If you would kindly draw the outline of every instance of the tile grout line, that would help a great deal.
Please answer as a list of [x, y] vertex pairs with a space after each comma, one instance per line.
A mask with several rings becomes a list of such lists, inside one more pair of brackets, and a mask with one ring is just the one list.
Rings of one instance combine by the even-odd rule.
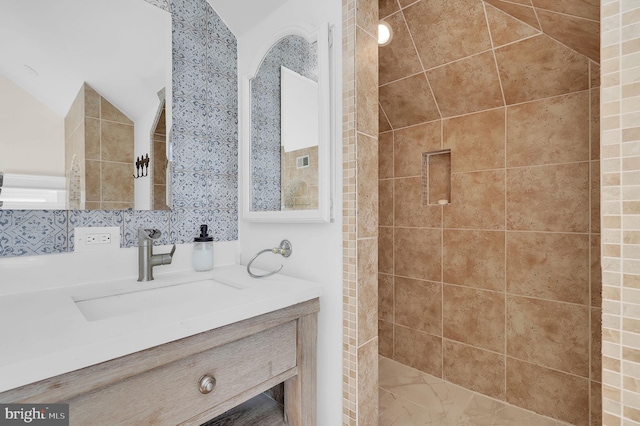
[[[546, 35], [544, 32], [544, 30], [543, 26], [542, 26], [535, 7], [532, 2], [532, 7], [534, 14], [535, 17], [539, 27], [542, 32], [542, 33]], [[571, 49], [574, 50], [575, 52], [575, 49]], [[555, 38], [554, 39], [555, 41]]]
[[[408, 33], [413, 47], [419, 62], [422, 72], [429, 87], [430, 92], [435, 105], [438, 112], [439, 118], [442, 120], [443, 116], [436, 98], [431, 84], [428, 78], [426, 70], [416, 44], [412, 33], [407, 21], [403, 10], [401, 9], [400, 13]], [[420, 74], [419, 72], [415, 75]]]
[[504, 332], [503, 345], [503, 353], [502, 357], [503, 363], [503, 388], [505, 401], [507, 397], [507, 308], [507, 290], [506, 286], [507, 272], [507, 253], [506, 230], [508, 229], [507, 218], [507, 193], [508, 189], [507, 182], [507, 136], [508, 132], [507, 113], [507, 109], [508, 105], [506, 99], [502, 80], [496, 54], [496, 48], [488, 18], [487, 11], [487, 4], [483, 1], [482, 3], [485, 22], [490, 41], [492, 57], [493, 57], [501, 92], [502, 99], [504, 107], [504, 125], [503, 145], [504, 149], [503, 162], [503, 175], [505, 184], [504, 199], [504, 228], [505, 232], [504, 239], [504, 265], [503, 298], [504, 307], [503, 328]]
[[[587, 388], [588, 392], [588, 409], [589, 421], [592, 421], [593, 406], [592, 401], [592, 390], [593, 373], [592, 369], [593, 363], [593, 343], [592, 303], [592, 274], [591, 267], [593, 258], [593, 238], [592, 234], [593, 228], [592, 218], [593, 202], [593, 177], [592, 162], [590, 162], [589, 167], [589, 229], [590, 233], [589, 238], [589, 253], [588, 257], [589, 263], [588, 290], [588, 300], [589, 304], [588, 311], [588, 357], [589, 379]], [[589, 62], [588, 68], [589, 90], [589, 103], [588, 107], [589, 127], [589, 159], [593, 162], [593, 119], [592, 102], [593, 104], [592, 69], [591, 62]]]
[[[445, 211], [444, 206], [439, 206], [440, 214], [440, 228], [441, 248], [440, 261], [440, 279], [441, 307], [440, 339], [441, 345], [441, 378], [445, 379], [445, 356], [444, 333], [444, 306], [445, 308], [444, 299], [444, 219]], [[444, 149], [444, 120], [440, 120], [440, 148]], [[451, 192], [451, 181], [452, 173], [450, 169], [449, 174], [450, 189], [449, 202], [453, 199]], [[426, 71], [425, 76], [426, 78]]]
[[[622, 196], [620, 196], [618, 201], [621, 218], [621, 239], [619, 243], [621, 253], [619, 254], [623, 260], [626, 252], [623, 242], [623, 237], [625, 229], [624, 222], [624, 213]], [[620, 380], [625, 377], [626, 363], [624, 362], [622, 337], [620, 336], [617, 343], [618, 349], [617, 359], [621, 361], [619, 376]], [[615, 74], [619, 75], [623, 69], [622, 64], [622, 37], [620, 33], [618, 39], [617, 50], [617, 70]], [[623, 261], [620, 270], [617, 274], [621, 288], [620, 303], [620, 310], [624, 304], [624, 263]], [[622, 86], [618, 83], [618, 95], [616, 101], [619, 107], [621, 108], [623, 97], [622, 90]], [[623, 332], [623, 315], [619, 314], [617, 320], [618, 330], [621, 336]], [[620, 172], [624, 171], [624, 158], [621, 151], [618, 161], [618, 169]], [[626, 392], [622, 392], [623, 386], [619, 385], [620, 391], [620, 397], [619, 401], [624, 408], [626, 399], [625, 396]], [[618, 143], [622, 151], [622, 130], [621, 123], [619, 120], [618, 131]], [[622, 30], [622, 18], [623, 14], [620, 10], [617, 15], [618, 24], [618, 28]], [[623, 409], [619, 416], [623, 420], [626, 418]], [[623, 187], [621, 184], [620, 188], [622, 192]], [[602, 96], [599, 102], [602, 103]], [[620, 112], [616, 115], [621, 116]]]
[[[451, 172], [452, 175], [458, 175], [478, 173], [489, 172], [499, 172], [505, 170], [519, 170], [536, 168], [547, 167], [568, 166], [580, 164], [585, 164], [590, 165], [592, 161], [598, 161], [586, 159], [584, 160], [573, 161], [567, 162], [555, 163], [535, 164], [514, 166], [502, 168], [503, 167], [498, 168], [471, 170], [456, 172]], [[417, 178], [421, 178], [423, 175], [409, 175], [407, 176], [400, 176], [392, 178], [384, 178], [379, 180], [384, 180]], [[632, 186], [640, 186], [640, 184], [635, 185], [629, 185]], [[640, 158], [640, 155], [636, 156]]]
[[[479, 232], [497, 232], [520, 233], [556, 234], [581, 235], [589, 236], [592, 233], [588, 232], [562, 231], [532, 230], [502, 229], [480, 228], [461, 228], [445, 227], [444, 229], [449, 231], [470, 232], [478, 231]], [[419, 226], [400, 225], [396, 225], [395, 228], [408, 229], [414, 229], [437, 230], [441, 228], [437, 227]], [[624, 243], [628, 246], [640, 246], [640, 243]], [[391, 226], [380, 226], [383, 228], [391, 228]], [[632, 215], [638, 219], [639, 215]], [[598, 235], [598, 232], [593, 234]]]
[[[595, 20], [576, 15], [568, 14], [570, 13], [561, 12], [550, 9], [537, 6], [533, 6], [536, 13], [536, 18], [537, 16], [537, 9], [541, 9], [539, 10], [549, 13], [566, 17], [573, 18], [578, 20], [585, 21], [593, 23], [598, 23], [599, 25], [600, 21], [599, 20]], [[538, 20], [539, 22], [539, 17]], [[542, 29], [542, 24], [541, 27]]]
[[[450, 120], [473, 115], [475, 114], [479, 114], [503, 108], [510, 108], [538, 102], [547, 101], [552, 99], [570, 96], [585, 92], [588, 92], [592, 89], [588, 88], [587, 89], [579, 90], [560, 94], [537, 99], [494, 107], [483, 110], [462, 114], [449, 116], [432, 120], [422, 122], [392, 129], [395, 131], [400, 131], [421, 126], [443, 120]], [[422, 73], [417, 73], [393, 82], [397, 82], [420, 74]], [[378, 86], [381, 87], [387, 85], [387, 84]], [[390, 131], [380, 133], [389, 133]], [[487, 51], [482, 53], [489, 52]]]
[[430, 72], [450, 65], [454, 63], [461, 62], [474, 57], [487, 53], [493, 49], [489, 48], [476, 53], [441, 64], [430, 68], [426, 68], [423, 63], [418, 52], [416, 44], [405, 20], [405, 25], [406, 25], [413, 45], [421, 67], [422, 71], [414, 73], [405, 77], [390, 81], [379, 86], [387, 86], [398, 82], [405, 79], [424, 73]]
[[[474, 287], [467, 285], [446, 282], [442, 282], [443, 285], [451, 286], [484, 292], [499, 293], [503, 293], [509, 296], [517, 297], [540, 301], [563, 304], [583, 308], [589, 308], [589, 302], [583, 303], [570, 302], [556, 299], [546, 298], [539, 297], [506, 291], [502, 291], [478, 287]], [[400, 275], [394, 275], [395, 277], [417, 281], [437, 284], [439, 282], [436, 281]], [[382, 272], [386, 275], [390, 275], [390, 274]]]
[[508, 279], [507, 275], [508, 259], [507, 233], [508, 225], [508, 192], [509, 190], [507, 176], [507, 154], [508, 148], [507, 144], [508, 134], [508, 117], [507, 110], [505, 107], [504, 116], [504, 164], [504, 177], [505, 183], [504, 204], [505, 208], [504, 219], [504, 227], [505, 231], [504, 240], [504, 300], [505, 306], [504, 329], [504, 355], [503, 359], [504, 365], [504, 389], [505, 401], [508, 397], [507, 394], [508, 390], [507, 369], [508, 333], [507, 334], [508, 303], [507, 291], [508, 289]]
[[[102, 181], [102, 164], [103, 160], [102, 156], [103, 152], [103, 136], [102, 138], [103, 133], [103, 129], [102, 106], [102, 97], [98, 94], [100, 97], [100, 102], [98, 106], [98, 112], [99, 118], [98, 118], [100, 125], [100, 155], [99, 160], [100, 164], [99, 177], [101, 183]], [[102, 209], [102, 204], [104, 197], [104, 193], [103, 195], [104, 189], [102, 183], [100, 186], [100, 206]], [[85, 101], [85, 108], [86, 106], [86, 100]], [[84, 98], [86, 99], [86, 94]], [[86, 121], [86, 114], [85, 119]], [[85, 162], [86, 164], [86, 157]], [[86, 176], [86, 169], [85, 174]]]
[[[396, 291], [395, 286], [396, 277], [395, 272], [395, 210], [395, 180], [392, 188], [393, 200], [392, 199], [393, 208], [392, 223], [393, 225], [391, 233], [392, 241], [392, 263], [391, 267], [393, 272], [392, 281], [392, 297], [393, 305], [392, 310], [393, 314], [392, 319], [392, 355], [395, 360], [396, 353], [395, 355], [396, 339], [395, 333], [396, 315], [396, 304], [395, 295]], [[395, 130], [392, 134], [392, 176], [395, 176]]]
[[[499, 67], [495, 51], [496, 48], [493, 40], [493, 36], [491, 31], [491, 27], [489, 23], [486, 6], [486, 2], [482, 1], [482, 5], [485, 19], [485, 22], [487, 26], [487, 30], [491, 47], [492, 54], [496, 68], [497, 74], [502, 96], [503, 104], [506, 108], [507, 104], [505, 94]], [[506, 147], [505, 149], [505, 158], [506, 156]]]
[[[500, 47], [505, 46], [509, 44], [513, 44], [525, 39], [534, 37], [543, 34], [542, 29], [536, 28], [530, 24], [495, 6], [491, 4], [487, 4], [486, 1], [483, 1], [484, 4], [493, 8], [502, 13], [506, 15], [510, 18], [517, 21], [521, 24], [526, 26], [536, 31], [538, 33], [533, 36], [528, 36], [522, 39], [512, 42], [510, 42], [500, 46]], [[526, 6], [521, 4], [517, 4], [518, 6], [529, 7], [533, 8], [533, 6]]]
[[388, 123], [391, 130], [390, 130], [386, 132], [379, 132], [378, 137], [382, 134], [386, 133], [391, 132], [394, 130], [393, 125], [392, 125], [390, 120], [380, 101], [378, 101], [378, 105], [384, 116], [384, 118], [387, 122]]

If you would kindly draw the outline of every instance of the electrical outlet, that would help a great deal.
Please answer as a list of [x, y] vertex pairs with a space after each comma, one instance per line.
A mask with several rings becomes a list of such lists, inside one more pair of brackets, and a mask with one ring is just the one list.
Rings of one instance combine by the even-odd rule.
[[98, 233], [94, 234], [90, 234], [86, 235], [85, 243], [88, 245], [99, 244], [110, 244], [111, 242], [111, 235], [108, 233]]
[[85, 251], [97, 251], [114, 250], [120, 248], [120, 227], [76, 227], [74, 230], [74, 251], [80, 252]]

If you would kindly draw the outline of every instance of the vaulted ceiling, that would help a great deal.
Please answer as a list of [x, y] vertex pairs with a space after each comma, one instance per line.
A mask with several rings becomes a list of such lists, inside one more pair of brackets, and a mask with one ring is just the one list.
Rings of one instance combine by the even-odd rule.
[[416, 124], [588, 89], [594, 86], [599, 72], [599, 0], [510, 0], [380, 0], [380, 18], [389, 23], [393, 30], [393, 38], [390, 44], [379, 49], [379, 88], [381, 111], [380, 131], [409, 126]]
[[599, 19], [600, 13], [599, 0], [514, 0], [510, 1], [494, 0], [483, 0], [487, 3], [551, 37], [563, 44], [590, 58], [594, 61], [599, 62]]
[[88, 83], [131, 119], [137, 120], [157, 110], [158, 100], [157, 94], [167, 83], [171, 70], [171, 18], [168, 13], [143, 1], [121, 0], [33, 0], [27, 1], [0, 1], [0, 73], [61, 116], [65, 116], [84, 82]]

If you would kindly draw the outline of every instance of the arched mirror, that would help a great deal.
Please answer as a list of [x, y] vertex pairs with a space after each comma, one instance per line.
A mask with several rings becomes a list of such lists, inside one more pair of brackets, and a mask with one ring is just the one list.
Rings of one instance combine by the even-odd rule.
[[274, 222], [327, 222], [330, 218], [331, 189], [330, 174], [331, 143], [330, 102], [330, 33], [327, 24], [314, 31], [308, 31], [301, 27], [288, 28], [277, 34], [259, 59], [253, 75], [245, 77], [244, 86], [243, 142], [244, 150], [244, 218], [249, 221]]

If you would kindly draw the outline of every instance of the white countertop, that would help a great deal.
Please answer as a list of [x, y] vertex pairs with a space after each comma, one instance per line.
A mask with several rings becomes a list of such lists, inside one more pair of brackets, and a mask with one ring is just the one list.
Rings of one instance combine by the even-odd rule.
[[[113, 359], [122, 356], [303, 302], [320, 296], [322, 285], [278, 274], [267, 278], [253, 279], [248, 276], [245, 265], [229, 265], [215, 268], [208, 272], [180, 272], [159, 276], [152, 282], [140, 283], [133, 278], [0, 296], [0, 392]], [[139, 291], [209, 278], [236, 287], [240, 295], [231, 301], [200, 298], [167, 306], [149, 306], [137, 312], [89, 322], [77, 307], [75, 300], [88, 299], [124, 292]]]

